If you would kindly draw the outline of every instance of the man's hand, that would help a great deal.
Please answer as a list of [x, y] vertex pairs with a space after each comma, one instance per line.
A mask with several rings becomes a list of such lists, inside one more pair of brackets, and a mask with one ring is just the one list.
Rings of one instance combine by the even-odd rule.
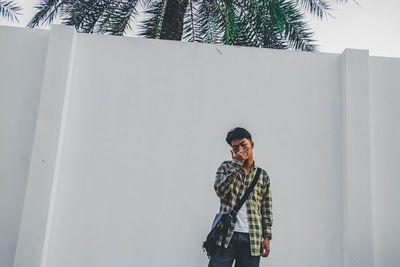
[[267, 257], [269, 255], [270, 249], [270, 241], [268, 237], [265, 237], [265, 238], [261, 245], [261, 256], [263, 257]]
[[241, 162], [242, 165], [247, 158], [248, 156], [247, 150], [245, 151], [239, 151], [236, 153], [232, 150], [230, 150], [230, 151], [232, 155], [232, 159], [234, 159], [240, 162]]

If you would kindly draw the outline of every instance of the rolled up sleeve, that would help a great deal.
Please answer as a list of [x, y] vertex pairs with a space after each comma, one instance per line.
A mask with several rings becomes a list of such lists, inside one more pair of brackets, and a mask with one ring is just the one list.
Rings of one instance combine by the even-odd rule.
[[216, 193], [219, 198], [225, 198], [232, 188], [232, 184], [236, 178], [237, 175], [241, 168], [241, 164], [240, 162], [236, 160], [231, 160], [233, 161], [224, 161], [220, 166], [217, 171], [216, 176], [214, 187]]
[[261, 211], [262, 215], [263, 233], [263, 238], [268, 237], [271, 241], [272, 237], [272, 232], [271, 230], [273, 222], [272, 211], [272, 199], [270, 185], [270, 179], [267, 173], [265, 171], [264, 175], [266, 175], [267, 179], [267, 186], [266, 191], [262, 199]]

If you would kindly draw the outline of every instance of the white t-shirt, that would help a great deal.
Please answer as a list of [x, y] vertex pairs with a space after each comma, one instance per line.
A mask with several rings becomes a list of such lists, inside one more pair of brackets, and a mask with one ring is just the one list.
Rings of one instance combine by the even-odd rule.
[[[249, 233], [249, 229], [247, 212], [246, 201], [242, 206], [238, 212], [236, 219], [237, 218], [235, 225], [234, 230], [234, 231], [244, 233]], [[241, 198], [244, 194], [245, 190], [243, 190]]]

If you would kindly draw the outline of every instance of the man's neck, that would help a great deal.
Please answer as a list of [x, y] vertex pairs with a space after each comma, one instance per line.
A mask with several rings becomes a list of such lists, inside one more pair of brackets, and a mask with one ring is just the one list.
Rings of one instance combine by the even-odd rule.
[[242, 166], [243, 169], [248, 170], [251, 168], [254, 163], [254, 162], [253, 158], [248, 158], [250, 159], [245, 160]]

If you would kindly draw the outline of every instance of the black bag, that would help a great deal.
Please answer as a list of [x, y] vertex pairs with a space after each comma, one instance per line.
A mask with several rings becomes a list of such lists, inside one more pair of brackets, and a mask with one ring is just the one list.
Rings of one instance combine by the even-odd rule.
[[[206, 241], [203, 242], [203, 249], [207, 252], [207, 256], [210, 257], [217, 247], [216, 243], [219, 237], [222, 236], [222, 247], [225, 242], [228, 231], [231, 226], [232, 220], [236, 218], [238, 212], [250, 194], [253, 190], [259, 178], [261, 170], [262, 169], [258, 168], [252, 182], [245, 192], [244, 194], [237, 204], [231, 209], [229, 213], [218, 214], [214, 220], [213, 226], [211, 231], [207, 236]], [[221, 249], [221, 253], [223, 253], [223, 249]]]

